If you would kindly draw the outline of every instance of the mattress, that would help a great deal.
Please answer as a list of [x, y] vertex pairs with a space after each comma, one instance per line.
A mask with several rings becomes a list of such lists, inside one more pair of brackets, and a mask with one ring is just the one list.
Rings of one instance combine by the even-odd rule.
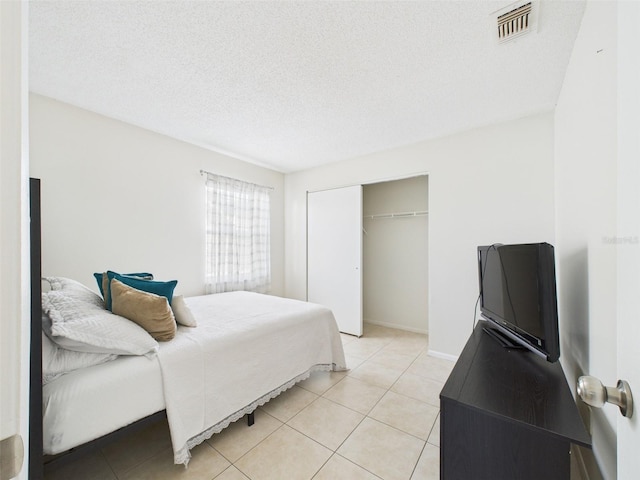
[[48, 455], [58, 454], [107, 434], [147, 416], [165, 409], [162, 380], [157, 357], [131, 356], [122, 356], [110, 362], [71, 372], [43, 386], [43, 452]]

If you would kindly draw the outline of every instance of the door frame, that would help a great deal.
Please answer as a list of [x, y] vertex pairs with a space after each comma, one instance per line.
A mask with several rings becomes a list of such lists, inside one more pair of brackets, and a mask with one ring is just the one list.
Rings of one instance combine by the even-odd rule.
[[[617, 119], [618, 137], [617, 141], [618, 191], [617, 220], [618, 224], [616, 241], [617, 259], [617, 378], [629, 382], [631, 390], [635, 395], [634, 413], [631, 418], [617, 415], [617, 472], [619, 478], [632, 478], [640, 469], [640, 459], [637, 454], [640, 443], [640, 353], [638, 346], [640, 342], [640, 300], [637, 295], [640, 290], [640, 194], [637, 189], [640, 184], [640, 167], [637, 162], [640, 157], [640, 140], [637, 133], [640, 129], [640, 93], [637, 88], [640, 81], [640, 35], [636, 27], [640, 22], [640, 5], [635, 2], [619, 2], [617, 6], [618, 24]], [[605, 381], [615, 383], [616, 378]], [[611, 404], [604, 408], [616, 408]]]

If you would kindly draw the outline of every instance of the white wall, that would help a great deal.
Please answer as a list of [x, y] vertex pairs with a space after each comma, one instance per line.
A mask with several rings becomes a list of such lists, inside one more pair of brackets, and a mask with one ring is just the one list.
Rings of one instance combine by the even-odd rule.
[[[0, 120], [0, 233], [0, 338], [0, 441], [18, 434], [24, 447], [24, 463], [14, 465], [19, 472], [14, 478], [28, 479], [29, 412], [30, 302], [28, 169], [28, 60], [28, 4], [21, 2], [0, 2]], [[2, 451], [3, 470], [9, 465], [10, 459], [9, 451]]]
[[281, 295], [283, 291], [283, 174], [263, 168], [41, 96], [31, 94], [31, 176], [42, 178], [43, 258], [43, 275], [71, 277], [97, 289], [91, 273], [108, 269], [119, 271], [150, 271], [159, 279], [175, 279], [179, 281], [176, 292], [188, 295], [204, 294], [204, 180], [199, 173], [201, 169], [251, 182], [275, 187], [271, 197], [271, 225], [272, 293]]
[[[616, 380], [616, 247], [612, 240], [616, 235], [617, 170], [616, 166], [617, 144], [616, 105], [617, 60], [616, 51], [616, 2], [589, 2], [576, 40], [555, 113], [556, 201], [556, 226], [561, 354], [561, 358], [569, 384], [574, 385], [578, 375], [591, 374], [613, 385]], [[596, 458], [606, 478], [616, 478], [616, 408], [592, 409], [590, 419]]]
[[399, 217], [395, 218], [367, 218], [368, 215], [419, 211], [424, 212], [428, 210], [428, 176], [419, 176], [405, 179], [366, 185], [363, 189], [363, 225], [366, 232], [363, 236], [363, 314], [365, 322], [422, 333], [428, 333], [428, 216]]
[[306, 192], [354, 184], [363, 184], [424, 173], [429, 173], [429, 322], [430, 348], [432, 352], [447, 355], [459, 354], [472, 329], [473, 311], [478, 293], [476, 257], [476, 247], [482, 244], [554, 241], [553, 113], [545, 113], [414, 145], [369, 155], [285, 176], [285, 295], [304, 300], [306, 285]]

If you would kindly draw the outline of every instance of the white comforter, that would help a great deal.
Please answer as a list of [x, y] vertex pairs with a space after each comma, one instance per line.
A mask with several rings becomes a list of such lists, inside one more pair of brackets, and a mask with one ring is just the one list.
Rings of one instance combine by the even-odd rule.
[[187, 303], [199, 323], [196, 328], [179, 327], [177, 336], [171, 341], [162, 344], [158, 355], [162, 373], [165, 402], [173, 446], [175, 463], [189, 463], [190, 449], [309, 375], [314, 370], [342, 370], [346, 368], [342, 344], [333, 313], [326, 307], [299, 301], [247, 292], [232, 292], [187, 298]]

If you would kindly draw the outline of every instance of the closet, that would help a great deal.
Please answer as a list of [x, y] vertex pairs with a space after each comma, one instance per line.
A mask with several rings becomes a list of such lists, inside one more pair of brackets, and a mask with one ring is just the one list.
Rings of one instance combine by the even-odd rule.
[[325, 304], [334, 311], [340, 331], [361, 336], [363, 322], [422, 333], [428, 333], [428, 176], [422, 175], [408, 178], [308, 193], [307, 297], [309, 301]]
[[405, 179], [366, 185], [363, 189], [363, 312], [364, 322], [422, 333], [428, 332], [428, 176], [419, 176]]

